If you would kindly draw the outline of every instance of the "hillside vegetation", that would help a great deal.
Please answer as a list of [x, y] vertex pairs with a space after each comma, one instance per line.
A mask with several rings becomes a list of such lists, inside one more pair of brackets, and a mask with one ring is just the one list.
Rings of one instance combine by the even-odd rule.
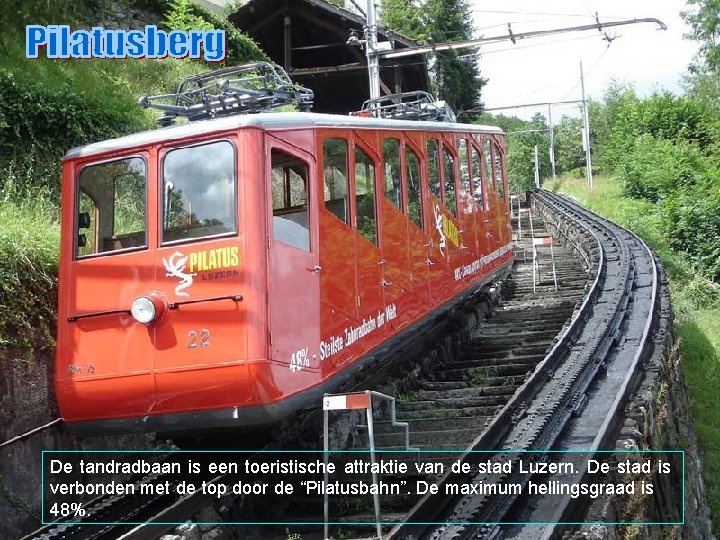
[[717, 531], [720, 512], [720, 410], [717, 406], [717, 394], [720, 384], [720, 287], [701, 274], [692, 260], [672, 247], [670, 240], [664, 235], [660, 208], [652, 202], [625, 196], [622, 183], [616, 177], [600, 176], [595, 178], [593, 191], [588, 188], [585, 179], [562, 177], [557, 182], [546, 187], [574, 197], [592, 210], [635, 232], [648, 242], [661, 259], [669, 277], [676, 334], [679, 338], [683, 372], [687, 380], [690, 393], [692, 411], [704, 464], [704, 477]]
[[[12, 344], [20, 357], [33, 348], [30, 329], [40, 327], [47, 338], [41, 346], [52, 346], [55, 304], [54, 284], [57, 274], [59, 227], [60, 166], [64, 152], [75, 146], [153, 128], [157, 115], [138, 106], [138, 98], [143, 95], [170, 91], [179, 79], [222, 65], [189, 60], [51, 60], [41, 57], [35, 61], [25, 58], [25, 24], [67, 24], [74, 28], [92, 26], [112, 15], [111, 5], [123, 4], [125, 9], [142, 11], [151, 21], [168, 30], [194, 27], [225, 29], [227, 33], [227, 64], [267, 58], [254, 42], [223, 20], [187, 0], [125, 0], [111, 4], [109, 0], [82, 0], [75, 2], [60, 0], [11, 0], [11, 6], [3, 12], [0, 38], [0, 347]], [[34, 312], [27, 311], [27, 306], [37, 306]]]

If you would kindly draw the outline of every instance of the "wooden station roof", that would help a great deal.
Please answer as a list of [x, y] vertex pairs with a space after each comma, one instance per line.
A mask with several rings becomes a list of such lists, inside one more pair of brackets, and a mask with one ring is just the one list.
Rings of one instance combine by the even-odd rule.
[[[338, 7], [323, 0], [250, 0], [229, 17], [231, 22], [254, 39], [275, 63], [283, 66], [294, 81], [313, 90], [315, 94], [314, 112], [345, 114], [360, 109], [362, 102], [369, 98], [367, 64], [364, 49], [346, 44], [351, 32], [355, 31], [359, 39], [363, 39], [364, 17]], [[405, 58], [381, 61], [381, 93], [386, 94], [417, 90], [430, 91], [425, 56], [419, 55]], [[378, 38], [379, 42], [391, 40], [397, 50], [418, 44], [402, 35], [380, 28]]]

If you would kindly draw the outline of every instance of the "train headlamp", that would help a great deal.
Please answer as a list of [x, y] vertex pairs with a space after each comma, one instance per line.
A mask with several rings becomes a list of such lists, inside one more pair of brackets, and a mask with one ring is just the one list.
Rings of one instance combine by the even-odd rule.
[[157, 318], [159, 311], [153, 299], [143, 296], [137, 298], [132, 302], [131, 309], [131, 316], [138, 322], [146, 325], [152, 322]]

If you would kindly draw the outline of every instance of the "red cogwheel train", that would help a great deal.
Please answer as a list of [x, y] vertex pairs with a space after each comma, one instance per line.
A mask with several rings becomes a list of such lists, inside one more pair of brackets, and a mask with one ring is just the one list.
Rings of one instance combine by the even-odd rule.
[[394, 345], [413, 340], [420, 326], [471, 293], [513, 262], [503, 133], [497, 128], [465, 124], [295, 112], [264, 112], [256, 114], [223, 116], [127, 136], [71, 150], [63, 162], [62, 226], [58, 333], [55, 384], [62, 417], [72, 427], [85, 434], [148, 431], [172, 432], [275, 424], [304, 407], [319, 404], [322, 393], [336, 388]]

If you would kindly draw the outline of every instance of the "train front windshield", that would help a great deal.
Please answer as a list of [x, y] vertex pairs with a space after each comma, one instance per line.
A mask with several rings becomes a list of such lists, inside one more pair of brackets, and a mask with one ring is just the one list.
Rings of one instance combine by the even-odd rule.
[[[160, 202], [160, 241], [163, 245], [237, 232], [235, 153], [233, 145], [226, 140], [207, 144], [168, 150], [161, 159], [160, 190], [158, 198]], [[79, 176], [79, 183], [76, 257], [82, 257], [148, 246], [147, 206], [148, 178], [146, 161], [138, 156], [90, 165], [83, 168]]]
[[81, 257], [131, 248], [141, 248], [147, 246], [147, 206], [146, 202], [147, 182], [147, 169], [145, 161], [137, 156], [124, 159], [86, 166], [79, 175], [79, 185], [76, 256]]

